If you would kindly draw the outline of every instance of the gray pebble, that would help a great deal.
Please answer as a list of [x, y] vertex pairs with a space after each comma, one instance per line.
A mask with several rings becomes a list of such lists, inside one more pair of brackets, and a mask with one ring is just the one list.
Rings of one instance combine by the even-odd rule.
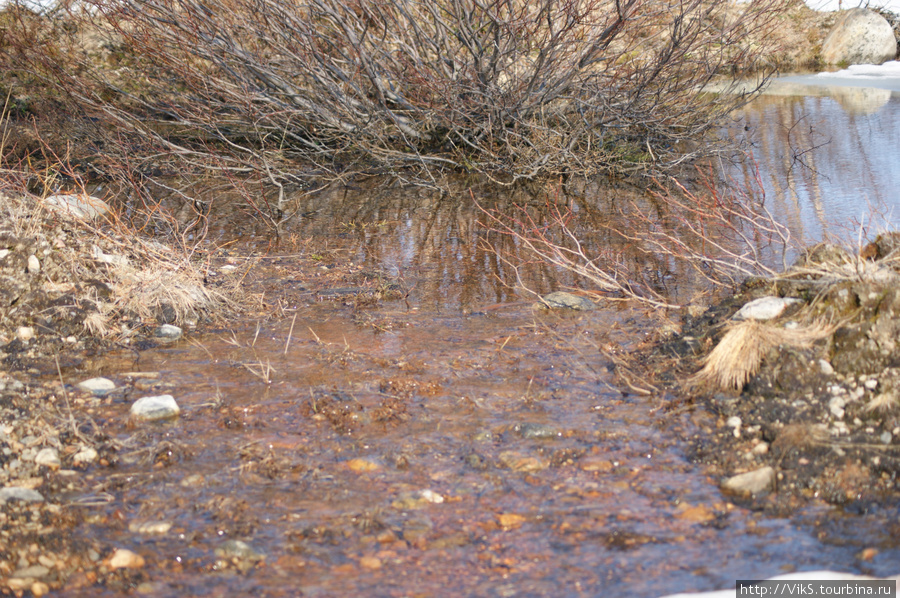
[[176, 418], [180, 413], [180, 409], [175, 400], [171, 395], [160, 395], [156, 396], [144, 397], [136, 401], [131, 407], [130, 411], [132, 416], [145, 421], [155, 421]]

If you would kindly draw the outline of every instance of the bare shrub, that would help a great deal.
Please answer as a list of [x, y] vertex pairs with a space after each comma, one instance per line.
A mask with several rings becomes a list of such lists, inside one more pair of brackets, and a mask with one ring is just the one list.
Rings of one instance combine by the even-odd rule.
[[[675, 275], [684, 279], [689, 272], [708, 287], [732, 288], [750, 276], [775, 277], [785, 266], [792, 241], [789, 229], [776, 221], [767, 208], [761, 184], [757, 188], [730, 186], [715, 181], [714, 172], [699, 170], [699, 181], [690, 189], [676, 179], [657, 180], [654, 188], [639, 201], [634, 194], [622, 194], [612, 209], [615, 213], [592, 222], [592, 226], [606, 234], [608, 241], [602, 250], [590, 253], [574, 226], [571, 191], [560, 185], [538, 217], [524, 205], [511, 216], [498, 211], [484, 211], [488, 228], [511, 237], [537, 260], [573, 272], [610, 298], [624, 298], [654, 308], [681, 308], [659, 283], [660, 279]], [[624, 260], [617, 246], [627, 246], [632, 257]], [[658, 274], [654, 278], [644, 275], [647, 268]], [[636, 269], [636, 262], [647, 267]]]
[[[309, 181], [310, 175], [335, 177], [372, 169], [435, 185], [434, 169], [452, 169], [481, 173], [503, 184], [548, 175], [591, 175], [601, 172], [661, 172], [711, 149], [696, 143], [732, 109], [745, 103], [752, 92], [713, 94], [703, 88], [724, 74], [733, 92], [737, 73], [757, 68], [768, 49], [761, 42], [787, 0], [759, 0], [746, 4], [699, 0], [491, 0], [211, 0], [88, 0], [69, 14], [104, 40], [102, 69], [86, 57], [77, 69], [60, 69], [42, 49], [22, 50], [33, 71], [52, 79], [90, 115], [112, 124], [148, 154], [160, 149], [189, 163], [277, 184]], [[298, 173], [298, 161], [312, 167]]]

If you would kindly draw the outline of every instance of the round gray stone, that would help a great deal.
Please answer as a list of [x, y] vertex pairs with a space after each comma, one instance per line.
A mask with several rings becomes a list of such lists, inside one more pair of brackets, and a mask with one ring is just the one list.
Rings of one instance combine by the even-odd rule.
[[570, 293], [561, 291], [557, 291], [543, 296], [540, 301], [535, 304], [535, 308], [547, 308], [570, 309], [584, 311], [595, 309], [595, 304], [589, 299]]
[[156, 421], [176, 418], [180, 413], [180, 409], [175, 400], [171, 395], [160, 395], [156, 396], [143, 397], [132, 404], [130, 411], [133, 417], [146, 421]]
[[78, 383], [75, 388], [88, 392], [90, 392], [96, 396], [104, 396], [117, 387], [114, 382], [106, 378], [100, 377], [95, 377]]
[[854, 8], [844, 12], [837, 20], [823, 43], [822, 50], [822, 59], [829, 64], [881, 64], [897, 57], [897, 42], [890, 24], [883, 16], [864, 8]]

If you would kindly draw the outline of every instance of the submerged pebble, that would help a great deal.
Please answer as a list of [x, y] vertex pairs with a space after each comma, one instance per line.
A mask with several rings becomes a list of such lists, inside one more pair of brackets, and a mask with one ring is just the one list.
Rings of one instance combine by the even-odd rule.
[[159, 396], [152, 396], [139, 399], [131, 406], [131, 415], [136, 418], [147, 421], [154, 421], [170, 419], [177, 417], [181, 410], [171, 395], [161, 395]]
[[112, 569], [122, 569], [120, 568], [137, 569], [142, 568], [145, 564], [145, 560], [141, 555], [137, 554], [130, 550], [120, 548], [115, 551], [109, 561], [109, 567]]
[[182, 336], [183, 332], [181, 328], [177, 326], [169, 324], [163, 324], [156, 330], [155, 335], [158, 338], [166, 340], [176, 340]]
[[216, 557], [224, 559], [231, 559], [239, 561], [252, 562], [257, 562], [265, 559], [265, 555], [258, 551], [248, 544], [240, 540], [228, 540], [214, 550]]
[[167, 521], [149, 521], [145, 522], [132, 522], [129, 526], [129, 531], [144, 535], [160, 535], [168, 533], [172, 526], [172, 523]]
[[352, 471], [359, 473], [364, 472], [376, 471], [382, 468], [382, 465], [378, 462], [372, 459], [364, 458], [355, 458], [346, 462], [347, 467]]
[[77, 388], [86, 392], [90, 392], [96, 396], [104, 396], [117, 387], [114, 382], [106, 378], [100, 377], [90, 378], [76, 384]]
[[539, 439], [554, 438], [559, 436], [559, 431], [555, 428], [546, 424], [534, 423], [524, 423], [516, 426], [516, 430], [522, 438], [531, 439]]
[[582, 311], [593, 310], [596, 306], [591, 300], [568, 292], [558, 291], [542, 296], [539, 302], [534, 304], [534, 308], [541, 309], [553, 308], [558, 309], [570, 309]]
[[546, 469], [547, 464], [537, 457], [526, 455], [513, 451], [505, 451], [500, 453], [499, 458], [500, 462], [506, 467], [515, 471], [524, 472], [534, 472]]

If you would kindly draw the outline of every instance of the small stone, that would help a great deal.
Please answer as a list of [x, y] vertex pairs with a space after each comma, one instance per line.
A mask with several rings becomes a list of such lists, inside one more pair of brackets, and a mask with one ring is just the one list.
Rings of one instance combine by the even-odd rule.
[[102, 263], [106, 263], [114, 266], [125, 267], [129, 266], [129, 261], [127, 257], [119, 255], [109, 254], [104, 253], [99, 247], [93, 245], [91, 254], [94, 259]]
[[193, 474], [188, 476], [181, 480], [180, 486], [188, 488], [194, 487], [198, 487], [202, 486], [205, 482], [205, 477], [201, 474]]
[[2, 259], [4, 258], [12, 252], [8, 249], [0, 249], [0, 259]]
[[39, 259], [34, 255], [30, 255], [27, 260], [27, 271], [31, 274], [35, 274], [39, 273], [41, 269], [41, 265]]
[[107, 214], [112, 210], [103, 200], [86, 194], [61, 194], [48, 197], [43, 201], [45, 205], [58, 212], [65, 213], [82, 219], [91, 220]]
[[879, 437], [880, 441], [884, 444], [887, 445], [891, 444], [893, 437], [891, 432], [885, 431]]
[[129, 526], [129, 531], [133, 533], [137, 533], [145, 535], [162, 535], [168, 533], [172, 527], [172, 523], [167, 521], [151, 521], [147, 522], [132, 522]]
[[870, 547], [864, 549], [857, 554], [857, 558], [864, 561], [871, 561], [879, 554], [879, 550], [875, 548]]
[[393, 508], [403, 511], [410, 510], [416, 510], [424, 508], [431, 504], [439, 504], [444, 502], [444, 497], [429, 489], [424, 490], [412, 493], [405, 493], [391, 503]]
[[731, 416], [726, 422], [726, 426], [730, 428], [735, 428], [739, 429], [742, 424], [742, 419], [737, 416]]
[[237, 270], [237, 266], [229, 264], [227, 264], [222, 266], [218, 269], [223, 273], [229, 273], [233, 272]]
[[829, 409], [832, 414], [838, 419], [843, 419], [845, 412], [844, 407], [846, 404], [846, 400], [842, 397], [836, 396], [829, 400]]
[[540, 439], [555, 438], [559, 436], [559, 433], [557, 429], [549, 425], [529, 422], [517, 425], [516, 430], [522, 438], [531, 439]]
[[25, 502], [43, 502], [44, 498], [40, 493], [32, 489], [17, 487], [6, 487], [0, 490], [0, 504], [4, 504], [9, 501], [14, 500]]
[[799, 299], [793, 298], [783, 298], [771, 296], [767, 296], [749, 302], [742, 307], [734, 316], [735, 319], [750, 319], [763, 321], [772, 319], [779, 316], [791, 305], [803, 302]]
[[382, 566], [382, 562], [379, 558], [372, 556], [365, 556], [360, 559], [360, 566], [365, 569], [374, 570], [379, 570]]
[[697, 505], [691, 506], [686, 503], [682, 503], [679, 507], [680, 511], [675, 516], [679, 519], [696, 523], [706, 523], [715, 519], [716, 515], [707, 505]]
[[877, 388], [878, 384], [878, 380], [874, 378], [870, 378], [865, 381], [864, 385], [866, 389], [870, 390], [874, 390]]
[[248, 544], [239, 540], [227, 540], [220, 546], [215, 549], [215, 555], [220, 558], [227, 559], [234, 559], [244, 561], [257, 562], [265, 559], [265, 555], [255, 550]]
[[35, 457], [35, 463], [40, 466], [43, 466], [55, 471], [59, 469], [61, 464], [57, 449], [48, 447], [39, 451]]
[[766, 442], [761, 442], [752, 448], [751, 452], [755, 455], [764, 455], [768, 453], [769, 449], [769, 444]]
[[50, 590], [48, 584], [38, 581], [33, 583], [30, 588], [32, 595], [36, 598], [40, 598], [48, 594]]
[[22, 326], [17, 328], [16, 332], [16, 336], [19, 340], [23, 342], [27, 342], [35, 337], [35, 332], [33, 327]]
[[505, 530], [515, 529], [521, 526], [528, 519], [524, 516], [516, 513], [503, 513], [497, 516], [499, 526]]
[[99, 456], [96, 450], [90, 447], [84, 447], [73, 456], [73, 463], [77, 466], [89, 465], [97, 460]]
[[29, 588], [29, 584], [33, 584], [34, 582], [32, 578], [26, 578], [10, 577], [7, 581], [7, 587], [14, 592], [21, 592]]
[[155, 335], [158, 338], [169, 340], [175, 340], [181, 337], [183, 333], [182, 329], [177, 326], [169, 324], [163, 324], [156, 330]]
[[354, 458], [346, 462], [347, 466], [350, 470], [358, 473], [376, 471], [382, 468], [381, 464], [371, 459], [361, 458]]
[[823, 359], [818, 360], [819, 369], [823, 375], [830, 376], [834, 375], [834, 370], [831, 364], [827, 360]]
[[90, 392], [96, 396], [104, 396], [117, 387], [114, 382], [106, 378], [100, 377], [90, 378], [76, 384], [76, 388], [88, 392]]
[[146, 421], [156, 421], [170, 419], [177, 417], [181, 410], [171, 395], [161, 395], [141, 398], [132, 404], [130, 412], [133, 417]]
[[144, 567], [145, 561], [142, 556], [127, 549], [120, 549], [122, 548], [116, 550], [110, 559], [108, 564], [111, 569], [119, 569], [123, 568], [132, 569], [139, 569]]
[[570, 309], [582, 311], [593, 310], [596, 306], [592, 301], [584, 297], [565, 292], [559, 291], [542, 296], [540, 301], [534, 304], [534, 307], [540, 309], [552, 308], [565, 309]]
[[504, 466], [515, 471], [524, 472], [533, 472], [545, 469], [547, 465], [537, 457], [525, 455], [512, 451], [504, 451], [499, 454], [499, 460]]
[[759, 494], [768, 490], [772, 487], [775, 479], [775, 471], [770, 465], [757, 470], [733, 476], [723, 483], [723, 488], [730, 491], [741, 494]]
[[587, 457], [578, 461], [579, 466], [583, 471], [594, 472], [609, 472], [613, 470], [615, 466], [614, 466], [612, 461], [599, 457]]
[[482, 456], [476, 453], [469, 453], [464, 459], [466, 464], [473, 469], [481, 471], [486, 469], [488, 465], [485, 460]]
[[444, 502], [444, 497], [441, 495], [429, 489], [425, 489], [420, 492], [420, 496], [426, 501], [433, 504], [440, 504]]
[[37, 579], [45, 577], [50, 574], [50, 569], [48, 567], [41, 565], [33, 565], [17, 570], [11, 576], [22, 579], [30, 578], [31, 579]]

